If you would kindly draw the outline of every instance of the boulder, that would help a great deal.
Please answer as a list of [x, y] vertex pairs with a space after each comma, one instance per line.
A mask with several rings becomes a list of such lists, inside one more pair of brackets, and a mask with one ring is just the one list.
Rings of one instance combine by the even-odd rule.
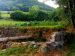
[[63, 47], [66, 39], [67, 33], [68, 32], [63, 31], [59, 31], [57, 32], [53, 32], [50, 38], [49, 43], [46, 44], [52, 49], [59, 49]]

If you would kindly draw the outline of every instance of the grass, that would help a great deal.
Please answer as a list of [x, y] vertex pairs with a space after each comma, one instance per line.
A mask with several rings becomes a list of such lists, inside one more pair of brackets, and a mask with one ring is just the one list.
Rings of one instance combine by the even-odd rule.
[[[47, 28], [57, 29], [60, 28], [64, 28], [64, 24], [63, 24], [60, 22], [48, 21], [28, 21], [30, 22], [24, 21], [26, 22], [22, 21], [14, 21], [10, 19], [10, 13], [9, 15], [7, 11], [7, 13], [2, 11], [1, 13], [1, 17], [4, 19], [0, 20], [0, 27], [21, 27], [28, 28], [26, 27], [35, 28], [44, 28], [42, 27]], [[25, 13], [27, 13], [26, 11]]]
[[9, 48], [5, 50], [7, 51], [0, 51], [0, 56], [6, 56], [14, 55], [18, 56], [16, 55], [24, 53], [25, 49], [24, 47], [17, 47], [13, 48]]
[[1, 18], [7, 20], [7, 19], [12, 20], [10, 18], [10, 14], [6, 13], [1, 13]]
[[1, 16], [5, 18], [10, 17], [10, 14], [4, 13], [2, 13]]
[[0, 56], [27, 56], [25, 55], [30, 56], [31, 56], [32, 53], [32, 56], [33, 56], [36, 51], [37, 51], [39, 47], [38, 48], [34, 48], [33, 45], [24, 46], [20, 45], [21, 46], [17, 46], [11, 47], [5, 50], [4, 51], [0, 50]]
[[4, 18], [10, 18], [10, 14], [3, 14], [2, 12], [1, 17]]
[[26, 27], [37, 28], [44, 28], [42, 27], [49, 28], [63, 28], [64, 26], [64, 25], [60, 23], [62, 22], [58, 22], [46, 21], [40, 21], [42, 22], [38, 21], [29, 21], [31, 22], [23, 21], [19, 21], [7, 20], [0, 20], [0, 27], [24, 27], [28, 28]]
[[6, 20], [0, 20], [0, 24], [1, 28], [3, 26], [8, 26], [6, 27], [13, 26], [19, 26], [25, 23], [25, 22], [18, 21]]

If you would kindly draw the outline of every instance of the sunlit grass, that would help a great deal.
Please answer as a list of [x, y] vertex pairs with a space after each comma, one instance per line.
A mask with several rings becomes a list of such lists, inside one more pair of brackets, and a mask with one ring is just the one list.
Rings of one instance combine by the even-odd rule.
[[10, 17], [10, 14], [8, 14], [4, 13], [6, 14], [2, 13], [1, 16], [4, 17]]
[[0, 27], [21, 27], [28, 28], [26, 27], [35, 28], [44, 28], [42, 27], [47, 28], [63, 28], [64, 27], [62, 23], [61, 25], [61, 22], [57, 22], [45, 21], [29, 21], [31, 22], [23, 21], [19, 21], [7, 20], [0, 20]]
[[26, 23], [24, 22], [18, 21], [6, 20], [0, 20], [0, 26], [21, 26], [19, 25]]
[[4, 51], [0, 50], [0, 56], [26, 56], [24, 55], [30, 56], [31, 54], [34, 55], [34, 54], [38, 49], [39, 48], [35, 48], [31, 45], [27, 45], [29, 46], [21, 46], [15, 47], [11, 47], [5, 50]]

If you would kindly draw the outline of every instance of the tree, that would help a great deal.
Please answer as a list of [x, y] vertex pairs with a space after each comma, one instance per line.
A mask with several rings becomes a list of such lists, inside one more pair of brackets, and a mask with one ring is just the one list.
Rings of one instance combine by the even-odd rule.
[[71, 20], [74, 28], [75, 28], [75, 0], [56, 0], [57, 2], [60, 6], [60, 8], [63, 8], [64, 12], [65, 15], [70, 17]]
[[25, 20], [24, 17], [24, 13], [22, 11], [18, 10], [14, 11], [16, 12], [11, 13], [10, 17], [11, 15], [11, 19], [16, 20], [24, 21]]
[[39, 21], [47, 20], [48, 16], [48, 14], [49, 13], [45, 12], [45, 10], [41, 10], [38, 12], [37, 19]]
[[29, 12], [32, 19], [33, 17], [33, 20], [36, 18], [40, 9], [39, 8], [37, 5], [32, 6], [30, 9], [29, 7]]
[[[60, 8], [63, 8], [64, 12], [65, 13], [61, 15], [65, 15], [65, 17], [67, 17], [71, 19], [74, 29], [75, 27], [75, 0], [53, 0], [55, 1], [59, 4]], [[48, 0], [43, 0], [46, 1]]]

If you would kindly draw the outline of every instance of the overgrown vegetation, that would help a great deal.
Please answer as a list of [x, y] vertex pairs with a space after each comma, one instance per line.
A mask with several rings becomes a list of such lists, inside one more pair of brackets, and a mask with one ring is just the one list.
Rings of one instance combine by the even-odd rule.
[[52, 21], [54, 22], [50, 21], [32, 21], [28, 22], [24, 21], [26, 22], [22, 21], [18, 21], [8, 20], [0, 20], [0, 27], [29, 27], [36, 28], [40, 28], [45, 27], [54, 29], [52, 28], [64, 28], [66, 26], [63, 24], [60, 23], [62, 22], [58, 22]]
[[46, 20], [55, 21], [60, 21], [62, 20], [58, 17], [60, 16], [56, 14], [58, 13], [54, 10], [52, 11], [41, 10], [37, 8], [39, 7], [34, 7], [33, 5], [32, 9], [31, 7], [29, 12], [25, 12], [19, 11], [20, 10], [13, 12], [10, 16], [12, 17], [10, 18], [14, 20], [25, 21], [42, 21]]
[[0, 50], [0, 56], [27, 56], [25, 55], [29, 56], [33, 56], [34, 54], [35, 53], [36, 53], [39, 47], [35, 48], [34, 45], [26, 45], [28, 46], [22, 45], [20, 45], [16, 44], [18, 45], [13, 44], [11, 47], [5, 50], [4, 51]]

